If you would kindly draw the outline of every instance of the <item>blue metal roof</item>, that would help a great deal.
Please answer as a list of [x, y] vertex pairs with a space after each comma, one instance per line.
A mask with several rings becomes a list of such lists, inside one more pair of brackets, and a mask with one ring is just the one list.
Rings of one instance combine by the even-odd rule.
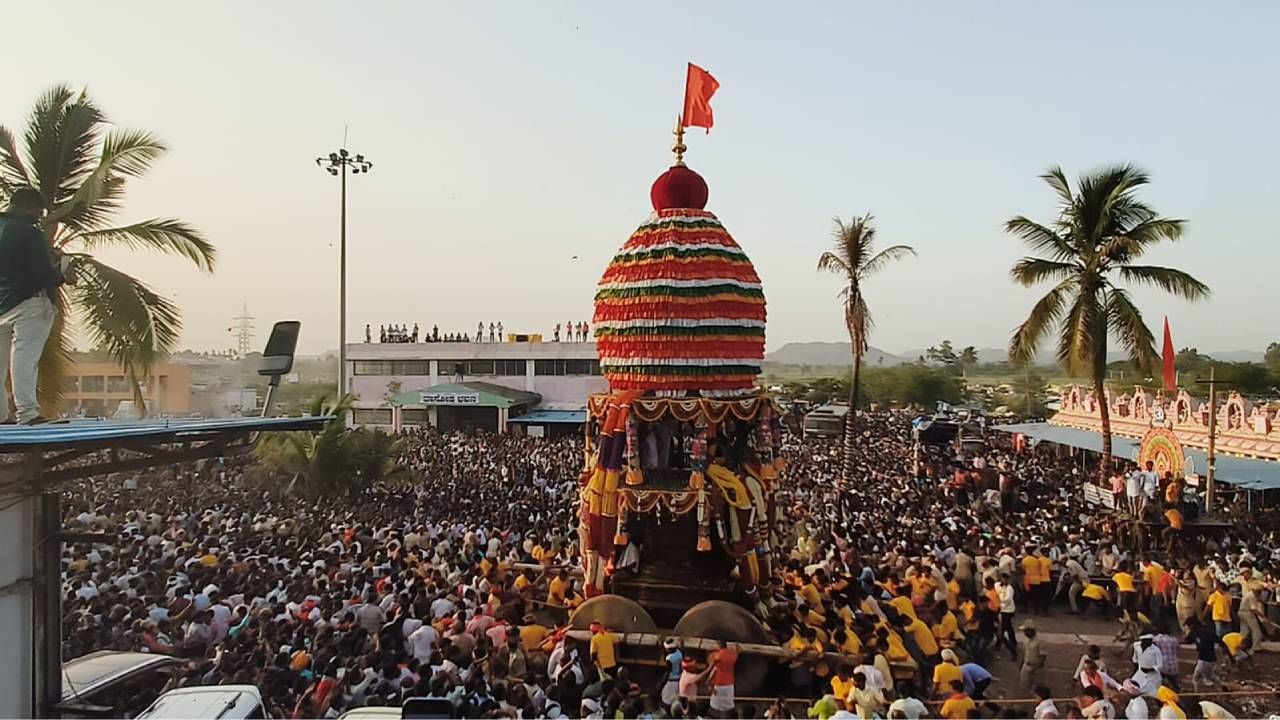
[[331, 417], [294, 417], [262, 418], [250, 417], [215, 419], [163, 419], [138, 421], [76, 420], [32, 426], [0, 425], [0, 453], [19, 452], [44, 446], [105, 445], [121, 440], [148, 439], [167, 442], [216, 433], [301, 430], [316, 429]]
[[[1226, 456], [1219, 454], [1215, 459], [1215, 479], [1247, 489], [1266, 490], [1280, 488], [1280, 462], [1258, 459]], [[1032, 438], [1101, 453], [1102, 439], [1101, 433], [1086, 430], [1058, 426], [1047, 423], [1024, 423], [1020, 424], [991, 426], [996, 430], [1012, 433], [1020, 433]], [[1131, 438], [1112, 434], [1113, 455], [1136, 461], [1139, 442]], [[1207, 456], [1204, 451], [1184, 447], [1188, 472], [1204, 474], [1207, 468]]]
[[586, 422], [587, 415], [585, 410], [576, 410], [572, 411], [562, 410], [538, 410], [518, 417], [509, 419], [508, 423], [539, 424], [580, 424]]

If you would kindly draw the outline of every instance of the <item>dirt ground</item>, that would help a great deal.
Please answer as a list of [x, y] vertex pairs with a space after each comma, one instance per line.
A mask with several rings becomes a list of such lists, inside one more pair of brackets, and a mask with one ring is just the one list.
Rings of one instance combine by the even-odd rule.
[[[1079, 696], [1079, 684], [1070, 677], [1089, 644], [1099, 644], [1111, 674], [1121, 682], [1132, 673], [1131, 648], [1111, 641], [1118, 627], [1115, 621], [1077, 617], [1060, 611], [1053, 615], [1034, 618], [1039, 632], [1049, 645], [1050, 655], [1043, 681], [1054, 693], [1055, 699]], [[1265, 647], [1253, 659], [1253, 667], [1235, 667], [1223, 660], [1218, 673], [1226, 679], [1218, 690], [1221, 695], [1198, 697], [1212, 700], [1243, 717], [1262, 717], [1280, 711], [1280, 654]], [[1018, 664], [1009, 660], [1007, 652], [1001, 651], [989, 669], [996, 678], [987, 694], [990, 699], [1015, 700], [1033, 698], [1031, 691], [1020, 687]], [[1181, 647], [1180, 664], [1184, 692], [1190, 693], [1190, 674], [1195, 662], [1195, 649], [1190, 645]], [[1031, 701], [1026, 705], [1013, 705], [1027, 717], [1035, 703]], [[1259, 695], [1227, 695], [1247, 691], [1267, 691]], [[1020, 614], [1014, 626], [1024, 619]]]

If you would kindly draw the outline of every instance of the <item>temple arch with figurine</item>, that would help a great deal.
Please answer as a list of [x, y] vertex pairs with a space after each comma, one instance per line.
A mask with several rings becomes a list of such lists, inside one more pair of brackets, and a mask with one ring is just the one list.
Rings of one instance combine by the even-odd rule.
[[586, 460], [581, 480], [579, 528], [587, 600], [570, 621], [579, 630], [598, 620], [616, 632], [655, 633], [660, 626], [676, 635], [764, 644], [768, 634], [751, 610], [773, 574], [772, 548], [777, 546], [777, 491], [784, 468], [780, 454], [781, 414], [772, 399], [755, 389], [764, 355], [766, 308], [762, 284], [748, 256], [707, 206], [709, 189], [702, 177], [684, 164], [683, 128], [677, 124], [674, 164], [654, 181], [650, 195], [653, 212], [622, 245], [602, 275], [596, 294], [593, 323], [598, 357], [609, 391], [590, 396], [587, 403]]

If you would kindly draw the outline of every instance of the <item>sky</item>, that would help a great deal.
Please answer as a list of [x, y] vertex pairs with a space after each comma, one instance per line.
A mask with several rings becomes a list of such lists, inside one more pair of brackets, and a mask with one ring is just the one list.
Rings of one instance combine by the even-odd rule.
[[116, 250], [104, 255], [177, 301], [184, 314], [183, 348], [234, 348], [233, 319], [245, 303], [259, 325], [258, 346], [274, 319], [302, 320], [301, 352], [335, 348], [338, 334], [339, 183], [313, 162], [344, 144], [375, 162], [371, 174], [348, 180], [348, 338], [362, 339], [365, 324], [402, 323], [473, 332], [477, 321], [502, 321], [507, 332], [550, 332], [555, 322], [590, 320], [594, 287], [612, 255], [649, 212], [648, 186], [670, 163], [671, 128], [680, 107], [686, 62], [698, 63], [718, 77], [714, 130], [690, 132], [686, 160], [710, 185], [709, 205], [754, 261], [768, 297], [770, 349], [795, 341], [845, 339], [836, 277], [816, 274], [816, 259], [829, 246], [832, 218], [873, 213], [883, 244], [909, 244], [920, 254], [883, 270], [865, 289], [877, 324], [871, 343], [891, 352], [940, 342], [1002, 348], [1039, 294], [1009, 282], [1008, 269], [1024, 250], [1001, 226], [1013, 214], [1052, 220], [1054, 195], [1036, 176], [1058, 164], [1072, 176], [1107, 164], [1136, 162], [1153, 176], [1142, 197], [1164, 214], [1190, 221], [1184, 241], [1155, 249], [1149, 260], [1189, 270], [1213, 288], [1212, 300], [1195, 305], [1140, 289], [1135, 296], [1153, 329], [1169, 314], [1176, 344], [1207, 350], [1261, 349], [1280, 336], [1273, 322], [1280, 227], [1273, 219], [1280, 161], [1280, 52], [1275, 43], [1280, 4], [1267, 2], [889, 3], [851, 2], [271, 2], [166, 3], [82, 1], [7, 6], [0, 123], [18, 129], [37, 94], [58, 81], [86, 89], [119, 126], [152, 130], [172, 147], [150, 175], [132, 184], [120, 221], [179, 216], [200, 227], [219, 250], [212, 276], [174, 258]]

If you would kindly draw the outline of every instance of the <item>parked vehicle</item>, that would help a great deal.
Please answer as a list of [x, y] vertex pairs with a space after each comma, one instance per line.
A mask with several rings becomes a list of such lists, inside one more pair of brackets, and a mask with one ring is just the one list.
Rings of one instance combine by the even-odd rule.
[[185, 687], [168, 691], [137, 716], [137, 720], [150, 719], [251, 720], [267, 718], [259, 688], [251, 685], [216, 685]]
[[828, 404], [814, 409], [805, 415], [803, 423], [803, 430], [806, 436], [821, 437], [839, 437], [843, 434], [849, 411], [849, 405], [842, 405]]
[[59, 706], [62, 718], [132, 717], [151, 702], [169, 679], [172, 670], [185, 664], [184, 659], [160, 654], [101, 650], [63, 663], [62, 700]]

